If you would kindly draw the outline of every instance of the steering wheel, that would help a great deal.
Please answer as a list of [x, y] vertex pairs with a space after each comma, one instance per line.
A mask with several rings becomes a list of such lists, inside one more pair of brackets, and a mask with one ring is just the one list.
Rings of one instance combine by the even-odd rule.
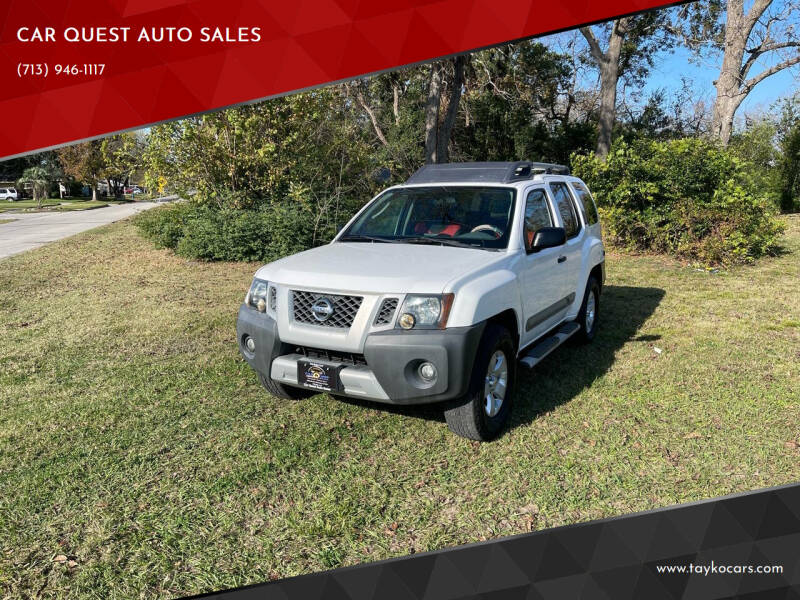
[[471, 233], [479, 232], [484, 231], [488, 231], [494, 234], [495, 238], [499, 238], [503, 236], [503, 231], [499, 228], [493, 225], [489, 224], [483, 224], [478, 226], [477, 226], [471, 230]]

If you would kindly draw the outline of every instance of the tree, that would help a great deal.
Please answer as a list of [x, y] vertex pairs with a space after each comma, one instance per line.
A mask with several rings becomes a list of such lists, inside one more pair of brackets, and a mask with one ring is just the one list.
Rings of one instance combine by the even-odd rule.
[[[463, 87], [465, 67], [469, 59], [469, 55], [460, 55], [450, 61], [442, 62], [436, 62], [431, 65], [427, 97], [425, 108], [425, 164], [449, 162], [449, 147], [453, 129], [457, 115]], [[452, 74], [446, 78], [448, 66], [452, 66]], [[442, 112], [442, 103], [446, 97], [446, 104]]]
[[103, 164], [102, 176], [107, 182], [109, 193], [118, 198], [122, 197], [125, 185], [129, 180], [132, 174], [141, 168], [143, 147], [140, 137], [135, 133], [121, 133], [104, 139], [100, 146], [101, 159]]
[[695, 51], [710, 50], [721, 54], [720, 72], [714, 84], [716, 93], [713, 109], [711, 134], [725, 146], [730, 142], [736, 113], [744, 100], [759, 83], [775, 74], [800, 64], [800, 29], [797, 24], [800, 13], [800, 2], [796, 0], [754, 0], [747, 11], [744, 0], [705, 0], [682, 8], [690, 17], [682, 31], [684, 41]]
[[629, 77], [633, 83], [640, 83], [652, 67], [655, 51], [671, 47], [671, 37], [668, 33], [669, 29], [664, 26], [668, 18], [666, 11], [651, 11], [640, 15], [618, 19], [601, 25], [582, 27], [580, 30], [589, 45], [589, 54], [599, 71], [600, 87], [599, 104], [598, 135], [596, 153], [601, 159], [606, 157], [610, 149], [617, 110], [617, 90], [619, 79], [624, 76]]
[[152, 188], [161, 177], [167, 180], [172, 191], [214, 210], [225, 211], [233, 209], [262, 210], [281, 209], [296, 215], [308, 210], [313, 216], [314, 241], [329, 238], [375, 190], [376, 184], [369, 176], [375, 165], [369, 158], [373, 149], [367, 141], [369, 122], [361, 119], [346, 85], [302, 93], [256, 105], [240, 107], [154, 126], [150, 131], [145, 152], [146, 178]]
[[[782, 212], [792, 212], [798, 209], [798, 197], [800, 197], [800, 117], [789, 124], [784, 124], [783, 129], [779, 134], [780, 148], [780, 159], [778, 163], [779, 194], [779, 204]], [[784, 114], [785, 121], [788, 115]]]
[[64, 174], [91, 187], [93, 200], [97, 200], [97, 184], [103, 177], [103, 170], [105, 166], [102, 149], [103, 141], [96, 140], [72, 145], [57, 150], [57, 156]]
[[526, 41], [478, 52], [472, 55], [469, 69], [466, 74], [459, 118], [454, 129], [450, 155], [459, 160], [539, 160], [549, 162], [568, 163], [571, 152], [591, 150], [596, 142], [596, 129], [591, 114], [583, 108], [591, 104], [575, 86], [575, 68], [567, 55], [552, 50], [538, 41]]
[[37, 204], [37, 208], [41, 208], [42, 202], [47, 197], [51, 180], [51, 174], [46, 167], [40, 165], [27, 168], [23, 173], [22, 176], [18, 181], [18, 185], [22, 188], [26, 186], [31, 186], [34, 200]]
[[18, 181], [22, 176], [24, 171], [30, 167], [37, 166], [43, 166], [49, 171], [58, 171], [53, 165], [57, 165], [57, 159], [54, 151], [43, 151], [35, 154], [30, 154], [22, 157], [0, 161], [0, 180], [5, 181]]

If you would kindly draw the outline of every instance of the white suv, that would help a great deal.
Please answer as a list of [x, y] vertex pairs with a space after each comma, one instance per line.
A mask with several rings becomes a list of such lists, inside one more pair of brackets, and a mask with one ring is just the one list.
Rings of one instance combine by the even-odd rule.
[[500, 433], [509, 417], [518, 362], [530, 368], [570, 336], [589, 342], [595, 335], [601, 288], [604, 282], [604, 251], [596, 206], [586, 185], [563, 166], [528, 162], [427, 165], [415, 173], [405, 184], [387, 189], [366, 205], [330, 243], [260, 267], [239, 311], [236, 331], [240, 350], [267, 390], [276, 397], [296, 399], [320, 392], [393, 404], [442, 403], [447, 423], [455, 433], [475, 440], [489, 440]]
[[0, 200], [15, 201], [18, 199], [18, 194], [16, 188], [0, 188]]

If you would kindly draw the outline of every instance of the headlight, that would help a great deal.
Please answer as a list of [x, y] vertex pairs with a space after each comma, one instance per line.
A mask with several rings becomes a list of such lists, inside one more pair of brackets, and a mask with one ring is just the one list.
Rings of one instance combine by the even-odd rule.
[[446, 325], [448, 316], [454, 298], [454, 294], [444, 294], [442, 295], [408, 295], [403, 303], [397, 323], [397, 327], [404, 329], [444, 329]]
[[262, 312], [266, 311], [268, 287], [268, 282], [257, 278], [254, 279], [245, 299], [245, 304]]

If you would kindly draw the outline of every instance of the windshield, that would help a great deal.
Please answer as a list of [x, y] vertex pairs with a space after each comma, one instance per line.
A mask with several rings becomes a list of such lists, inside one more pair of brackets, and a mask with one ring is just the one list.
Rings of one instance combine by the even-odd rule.
[[339, 241], [414, 243], [436, 244], [493, 249], [503, 249], [507, 247], [511, 227], [515, 195], [515, 189], [494, 187], [456, 187], [432, 186], [389, 190], [373, 202], [340, 237]]

